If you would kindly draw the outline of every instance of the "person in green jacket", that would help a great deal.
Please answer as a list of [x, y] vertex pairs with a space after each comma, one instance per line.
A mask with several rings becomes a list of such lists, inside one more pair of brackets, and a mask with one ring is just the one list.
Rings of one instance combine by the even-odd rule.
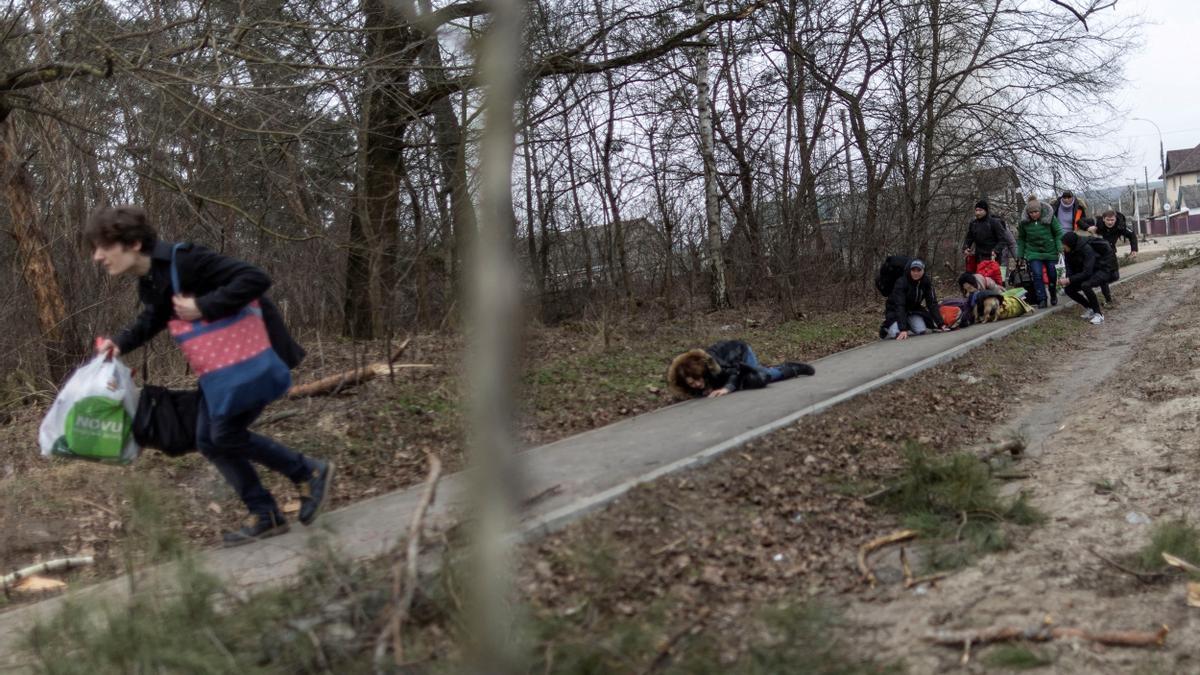
[[1047, 285], [1043, 277], [1043, 271], [1049, 279], [1049, 303], [1057, 305], [1057, 272], [1056, 263], [1062, 249], [1062, 232], [1058, 219], [1052, 215], [1049, 219], [1043, 219], [1043, 204], [1035, 199], [1027, 202], [1025, 218], [1019, 223], [1017, 242], [1018, 246], [1017, 257], [1027, 261], [1035, 289], [1037, 306], [1044, 309], [1047, 305]]

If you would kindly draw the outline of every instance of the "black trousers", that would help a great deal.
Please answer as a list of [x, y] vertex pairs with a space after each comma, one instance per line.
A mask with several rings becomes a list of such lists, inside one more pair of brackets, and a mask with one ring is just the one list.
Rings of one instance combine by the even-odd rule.
[[1099, 286], [1106, 299], [1111, 302], [1111, 295], [1109, 289], [1109, 282], [1113, 280], [1108, 273], [1101, 272], [1094, 275], [1084, 282], [1077, 284], [1072, 283], [1066, 287], [1066, 294], [1074, 301], [1098, 314], [1102, 314], [1098, 299], [1092, 289]]

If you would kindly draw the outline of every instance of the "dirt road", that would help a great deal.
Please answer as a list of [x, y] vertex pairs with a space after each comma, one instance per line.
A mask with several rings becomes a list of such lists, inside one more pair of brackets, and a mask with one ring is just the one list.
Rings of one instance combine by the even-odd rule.
[[[1037, 627], [1049, 616], [1056, 625], [1090, 629], [1151, 631], [1166, 623], [1171, 631], [1163, 649], [1143, 650], [1058, 641], [1035, 648], [1054, 662], [1037, 672], [1084, 673], [1200, 673], [1200, 609], [1186, 608], [1183, 578], [1147, 585], [1099, 560], [1089, 548], [1111, 559], [1135, 552], [1147, 542], [1154, 522], [1184, 516], [1194, 520], [1200, 504], [1200, 455], [1195, 438], [1200, 425], [1200, 318], [1194, 310], [1200, 300], [1200, 268], [1173, 272], [1154, 287], [1135, 294], [1098, 330], [1086, 333], [1094, 342], [1090, 350], [1063, 349], [1064, 359], [1045, 374], [1042, 392], [1021, 403], [1008, 426], [1029, 439], [1029, 456], [1019, 468], [1030, 476], [1006, 486], [1010, 491], [1025, 490], [1048, 519], [1008, 552], [989, 556], [932, 588], [887, 590], [875, 598], [853, 602], [846, 610], [858, 647], [887, 661], [902, 660], [913, 673], [959, 670], [962, 651], [928, 644], [922, 638], [935, 631], [985, 628], [1000, 625]], [[979, 660], [980, 649], [964, 672], [990, 672]]]

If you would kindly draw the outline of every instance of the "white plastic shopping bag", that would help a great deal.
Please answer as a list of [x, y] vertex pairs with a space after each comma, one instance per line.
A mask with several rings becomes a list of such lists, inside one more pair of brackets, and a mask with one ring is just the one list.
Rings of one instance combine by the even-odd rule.
[[63, 387], [40, 426], [39, 443], [43, 457], [52, 455], [127, 465], [137, 457], [139, 450], [132, 433], [132, 421], [136, 412], [139, 391], [134, 383], [130, 369], [119, 360], [100, 355], [76, 370]]

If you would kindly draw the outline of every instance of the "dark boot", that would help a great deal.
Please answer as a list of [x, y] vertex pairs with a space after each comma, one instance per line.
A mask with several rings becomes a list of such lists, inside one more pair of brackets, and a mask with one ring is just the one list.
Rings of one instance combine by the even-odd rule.
[[794, 362], [786, 362], [778, 366], [783, 375], [783, 379], [789, 379], [803, 375], [812, 375], [816, 372], [812, 366], [804, 363]]
[[239, 546], [250, 542], [283, 534], [288, 531], [289, 527], [283, 515], [277, 511], [266, 513], [251, 515], [247, 525], [237, 530], [223, 533], [223, 546], [228, 547]]
[[1055, 307], [1058, 303], [1058, 295], [1057, 290], [1050, 290], [1050, 305]]
[[334, 466], [332, 462], [324, 462], [317, 460], [312, 460], [313, 466], [309, 479], [299, 484], [301, 495], [301, 507], [299, 513], [299, 519], [302, 524], [309, 525], [315, 520], [332, 489], [334, 474]]

